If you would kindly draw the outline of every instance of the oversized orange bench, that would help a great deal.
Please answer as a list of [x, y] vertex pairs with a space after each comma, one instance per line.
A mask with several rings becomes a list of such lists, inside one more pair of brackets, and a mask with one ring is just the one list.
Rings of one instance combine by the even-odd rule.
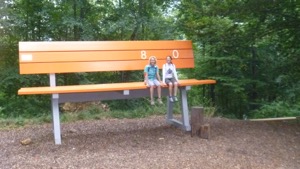
[[[191, 41], [87, 41], [81, 42], [78, 41], [74, 42], [19, 42], [19, 52], [20, 74], [49, 74], [50, 80], [50, 86], [42, 86], [21, 88], [18, 92], [19, 95], [24, 95], [47, 94], [51, 95], [52, 104], [53, 124], [54, 136], [55, 144], [61, 144], [61, 140], [59, 103], [70, 102], [77, 102], [101, 100], [127, 99], [134, 98], [145, 97], [149, 96], [149, 91], [143, 82], [142, 78], [140, 82], [118, 83], [96, 84], [81, 85], [59, 86], [56, 85], [56, 74], [61, 73], [93, 72], [110, 71], [129, 71], [138, 70], [142, 71], [147, 63], [150, 56], [156, 56], [158, 60], [158, 65], [161, 69], [168, 55], [174, 56], [173, 62], [178, 69], [183, 68], [194, 68], [194, 59]], [[180, 81], [180, 85], [179, 89], [181, 94], [182, 122], [173, 119], [173, 103], [167, 102], [167, 122], [180, 126], [187, 131], [191, 130], [189, 119], [187, 96], [187, 91], [192, 85], [215, 84], [216, 80], [206, 80], [186, 79]], [[167, 95], [167, 88], [163, 88], [162, 95]]]

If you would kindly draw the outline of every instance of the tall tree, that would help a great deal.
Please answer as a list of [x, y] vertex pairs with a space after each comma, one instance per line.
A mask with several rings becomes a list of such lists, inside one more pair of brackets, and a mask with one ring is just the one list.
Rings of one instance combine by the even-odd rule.
[[[241, 119], [244, 115], [255, 116], [261, 112], [255, 110], [278, 101], [283, 101], [289, 104], [295, 104], [299, 103], [299, 99], [295, 93], [299, 93], [299, 66], [295, 63], [299, 63], [299, 37], [299, 26], [295, 23], [299, 23], [299, 7], [296, 0], [287, 1], [283, 2], [279, 1], [274, 1], [270, 3], [266, 1], [232, 1], [228, 0], [220, 2], [213, 0], [193, 1], [195, 0], [182, 0], [179, 8], [180, 12], [178, 16], [181, 29], [189, 38], [197, 42], [197, 48], [200, 52], [197, 56], [199, 66], [195, 69], [199, 71], [195, 74], [200, 78], [212, 77], [218, 79], [218, 85], [216, 86], [217, 100], [217, 105], [223, 114], [232, 114]], [[276, 113], [272, 116], [281, 116]]]

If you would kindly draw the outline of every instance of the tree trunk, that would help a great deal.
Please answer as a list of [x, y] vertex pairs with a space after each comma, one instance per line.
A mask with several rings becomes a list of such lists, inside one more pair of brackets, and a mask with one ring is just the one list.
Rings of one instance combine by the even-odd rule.
[[191, 135], [192, 137], [196, 135], [199, 136], [200, 136], [201, 125], [204, 123], [204, 114], [203, 116], [204, 108], [202, 107], [193, 107], [191, 113]]
[[[76, 23], [77, 20], [77, 2], [76, 1], [78, 0], [73, 0], [73, 16]], [[73, 32], [74, 40], [78, 40], [78, 26], [76, 25], [77, 23], [73, 26]]]
[[253, 104], [257, 98], [257, 93], [256, 82], [253, 81], [256, 80], [257, 77], [256, 76], [257, 72], [256, 71], [257, 55], [256, 49], [252, 46], [251, 47], [252, 56], [251, 67], [251, 72], [252, 80], [253, 80], [252, 84], [251, 88], [252, 86], [250, 97], [250, 101], [252, 104], [250, 106], [250, 110], [256, 109], [256, 106], [254, 105]]

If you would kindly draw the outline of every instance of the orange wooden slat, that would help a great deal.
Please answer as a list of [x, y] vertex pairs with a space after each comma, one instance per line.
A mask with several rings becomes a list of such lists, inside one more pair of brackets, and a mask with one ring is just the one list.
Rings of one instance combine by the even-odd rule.
[[[84, 62], [67, 62], [45, 63], [20, 63], [20, 74], [32, 74], [55, 73], [64, 73], [86, 72], [109, 71], [122, 71], [139, 70], [143, 70], [145, 66], [145, 65], [149, 64], [149, 60], [133, 60], [131, 61], [118, 61]], [[177, 68], [193, 68], [194, 66], [194, 59], [177, 59], [172, 62], [176, 65]], [[164, 60], [158, 60], [157, 64], [161, 70], [163, 64], [167, 62]]]
[[[63, 86], [51, 87], [35, 87], [21, 88], [18, 92], [19, 95], [43, 94], [51, 94], [72, 93], [94, 92], [114, 91], [131, 90], [145, 89], [147, 88], [144, 84], [143, 82], [132, 82], [128, 83], [122, 83], [102, 84], [82, 85]], [[214, 80], [203, 80], [189, 79], [185, 79], [183, 80], [179, 80], [180, 86], [188, 86], [199, 85], [210, 84], [214, 84], [217, 82]]]
[[111, 91], [115, 91], [130, 90], [145, 89], [147, 88], [144, 84], [143, 82], [132, 82], [130, 83], [116, 83], [104, 84], [84, 85], [77, 85], [50, 87], [37, 87], [21, 88], [18, 92], [19, 95], [38, 94], [44, 94], [63, 93], [71, 93], [90, 92], [98, 92]]
[[190, 86], [197, 85], [212, 84], [216, 84], [216, 80], [207, 79], [205, 80], [189, 79], [185, 80], [179, 80], [179, 85], [182, 86]]
[[41, 42], [19, 42], [19, 52], [32, 51], [77, 51], [100, 50], [114, 50], [112, 51], [121, 50], [140, 50], [163, 49], [168, 49], [172, 50], [177, 49], [177, 50], [182, 49], [192, 49], [192, 41], [177, 41], [172, 41], [63, 41]]
[[179, 58], [177, 59], [188, 58], [193, 58], [193, 50], [179, 50], [175, 51], [171, 50], [149, 50], [145, 51], [137, 50], [135, 51], [82, 51], [72, 52], [74, 51], [68, 52], [19, 52], [19, 60], [21, 63], [30, 62], [66, 62], [89, 61], [100, 61], [117, 60], [115, 61], [122, 60], [140, 60], [144, 59], [148, 60], [150, 56], [156, 56], [157, 59], [166, 59], [166, 56], [171, 55], [174, 59]]

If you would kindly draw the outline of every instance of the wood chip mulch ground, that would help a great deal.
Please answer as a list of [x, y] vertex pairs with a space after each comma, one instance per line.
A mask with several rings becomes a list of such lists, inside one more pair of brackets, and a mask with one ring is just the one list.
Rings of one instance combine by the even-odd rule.
[[[54, 145], [53, 139], [52, 124], [37, 125], [16, 129], [4, 130], [0, 130], [0, 169], [21, 168], [35, 168], [39, 169], [50, 168], [110, 168], [114, 169], [119, 168], [144, 168], [157, 169], [161, 168], [196, 169], [217, 169], [221, 168], [236, 169], [300, 169], [300, 124], [292, 121], [270, 122], [254, 122], [216, 118], [210, 119], [211, 131], [211, 136], [210, 140], [202, 139], [195, 137], [191, 137], [190, 134], [167, 124], [164, 116], [157, 116], [141, 119], [110, 119], [87, 121], [83, 121], [62, 124], [62, 132], [63, 144], [59, 146]], [[28, 138], [32, 141], [27, 145], [23, 145], [19, 142]]]

